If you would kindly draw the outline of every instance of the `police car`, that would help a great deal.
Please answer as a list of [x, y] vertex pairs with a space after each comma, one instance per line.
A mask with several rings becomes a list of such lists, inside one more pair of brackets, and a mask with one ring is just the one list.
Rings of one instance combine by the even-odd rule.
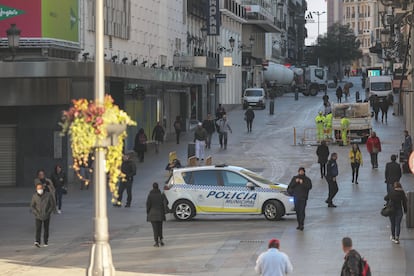
[[286, 191], [287, 185], [278, 183], [274, 183], [249, 170], [241, 167], [222, 165], [211, 166], [193, 167], [174, 169], [164, 188], [164, 193], [168, 200], [168, 205], [177, 220], [183, 221], [192, 219], [196, 214], [263, 214], [267, 220], [280, 220], [284, 215], [295, 214], [294, 207], [294, 200]]

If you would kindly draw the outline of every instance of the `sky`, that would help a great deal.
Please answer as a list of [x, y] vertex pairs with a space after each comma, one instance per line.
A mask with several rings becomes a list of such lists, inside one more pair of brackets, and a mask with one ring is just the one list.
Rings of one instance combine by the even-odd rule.
[[[306, 27], [308, 31], [308, 37], [305, 41], [305, 45], [312, 45], [316, 43], [316, 41], [318, 34], [318, 18], [316, 14], [312, 14], [314, 21], [314, 23], [308, 23], [307, 22]], [[313, 12], [326, 12], [327, 8], [325, 0], [307, 0], [308, 8], [304, 16], [308, 15], [308, 13]], [[319, 20], [319, 31], [320, 35], [321, 35], [327, 32], [327, 13], [320, 15]]]

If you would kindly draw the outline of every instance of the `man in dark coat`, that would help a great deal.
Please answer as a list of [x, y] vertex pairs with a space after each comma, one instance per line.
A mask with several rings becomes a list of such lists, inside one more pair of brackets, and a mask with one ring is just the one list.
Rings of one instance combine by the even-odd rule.
[[339, 86], [338, 87], [336, 90], [337, 102], [340, 103], [341, 103], [341, 101], [343, 93], [342, 88], [343, 87]]
[[147, 221], [151, 222], [153, 230], [155, 245], [154, 243], [154, 247], [164, 246], [163, 237], [163, 223], [166, 219], [165, 214], [166, 207], [168, 206], [168, 202], [164, 194], [162, 194], [159, 188], [158, 183], [154, 182], [153, 184], [153, 188], [148, 195], [146, 203]]
[[317, 148], [316, 153], [318, 157], [318, 163], [320, 164], [320, 168], [321, 178], [323, 178], [326, 174], [326, 165], [328, 161], [329, 153], [329, 149], [327, 145], [326, 146], [326, 141], [322, 140], [320, 145]]
[[305, 174], [305, 169], [301, 166], [298, 171], [298, 175], [294, 176], [290, 182], [288, 188], [288, 192], [294, 197], [295, 209], [296, 212], [298, 225], [296, 229], [303, 231], [304, 230], [305, 210], [309, 192], [312, 188], [312, 183], [310, 179]]
[[160, 122], [157, 122], [157, 123], [153, 130], [152, 135], [152, 140], [156, 141], [155, 142], [155, 152], [158, 153], [159, 151], [159, 144], [161, 144], [162, 143], [164, 139], [164, 135], [165, 133], [164, 129], [161, 125]]
[[127, 193], [127, 201], [125, 207], [125, 208], [129, 208], [131, 204], [132, 198], [132, 190], [133, 178], [136, 174], [136, 167], [135, 163], [132, 159], [132, 158], [131, 154], [125, 154], [123, 157], [123, 161], [121, 167], [121, 172], [126, 176], [120, 180], [118, 190], [118, 198], [116, 204], [113, 206], [117, 207], [121, 207], [122, 203], [122, 199], [124, 190], [126, 189]]
[[327, 164], [327, 170], [326, 179], [328, 183], [328, 190], [329, 188], [328, 199], [325, 201], [328, 205], [328, 207], [337, 207], [337, 206], [333, 204], [333, 199], [337, 193], [338, 191], [338, 187], [337, 183], [336, 178], [338, 174], [338, 166], [336, 161], [337, 159], [337, 153], [332, 153], [330, 159]]
[[361, 262], [361, 257], [359, 253], [355, 250], [352, 247], [352, 242], [351, 238], [345, 236], [342, 240], [342, 247], [345, 254], [346, 254], [344, 258], [345, 260], [341, 270], [341, 276], [346, 276], [361, 275], [362, 271]]
[[252, 124], [255, 117], [254, 111], [253, 110], [251, 106], [250, 105], [244, 115], [245, 117], [246, 122], [247, 126], [247, 131], [250, 132], [252, 131]]
[[34, 245], [37, 247], [40, 247], [41, 242], [40, 240], [41, 236], [42, 224], [44, 227], [44, 246], [46, 247], [48, 246], [50, 217], [53, 212], [55, 212], [56, 206], [56, 202], [54, 198], [51, 193], [44, 190], [44, 185], [40, 182], [36, 184], [36, 192], [33, 194], [31, 202], [31, 210], [35, 217], [36, 232]]
[[402, 175], [400, 164], [396, 163], [397, 156], [393, 154], [392, 156], [391, 154], [391, 162], [386, 163], [385, 172], [385, 182], [387, 185], [387, 193], [388, 193], [393, 190], [393, 186], [395, 182], [399, 182]]
[[211, 144], [212, 136], [215, 131], [215, 121], [212, 119], [211, 114], [207, 114], [207, 119], [203, 121], [202, 126], [207, 132], [206, 147], [206, 148], [210, 149], [211, 148]]

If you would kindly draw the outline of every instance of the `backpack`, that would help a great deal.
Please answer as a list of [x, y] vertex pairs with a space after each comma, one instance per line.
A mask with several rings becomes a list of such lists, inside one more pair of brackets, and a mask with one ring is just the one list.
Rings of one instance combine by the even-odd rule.
[[371, 276], [371, 272], [370, 267], [365, 258], [361, 257], [361, 275], [364, 276]]

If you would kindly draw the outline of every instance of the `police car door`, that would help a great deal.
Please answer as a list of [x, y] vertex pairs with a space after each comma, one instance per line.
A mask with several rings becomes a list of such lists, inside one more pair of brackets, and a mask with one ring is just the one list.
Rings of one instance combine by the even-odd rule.
[[221, 212], [223, 207], [223, 199], [222, 195], [223, 191], [223, 186], [218, 182], [218, 178], [219, 172], [216, 170], [201, 170], [197, 171], [192, 171], [192, 184], [195, 185], [193, 193], [193, 197], [195, 202], [195, 206], [198, 212], [206, 212], [204, 213], [213, 212]]
[[223, 183], [226, 193], [224, 196], [224, 212], [231, 213], [260, 213], [259, 202], [258, 204], [259, 198], [258, 193], [254, 190], [252, 190], [246, 186], [249, 180], [243, 176], [235, 172], [222, 170], [222, 179]]

